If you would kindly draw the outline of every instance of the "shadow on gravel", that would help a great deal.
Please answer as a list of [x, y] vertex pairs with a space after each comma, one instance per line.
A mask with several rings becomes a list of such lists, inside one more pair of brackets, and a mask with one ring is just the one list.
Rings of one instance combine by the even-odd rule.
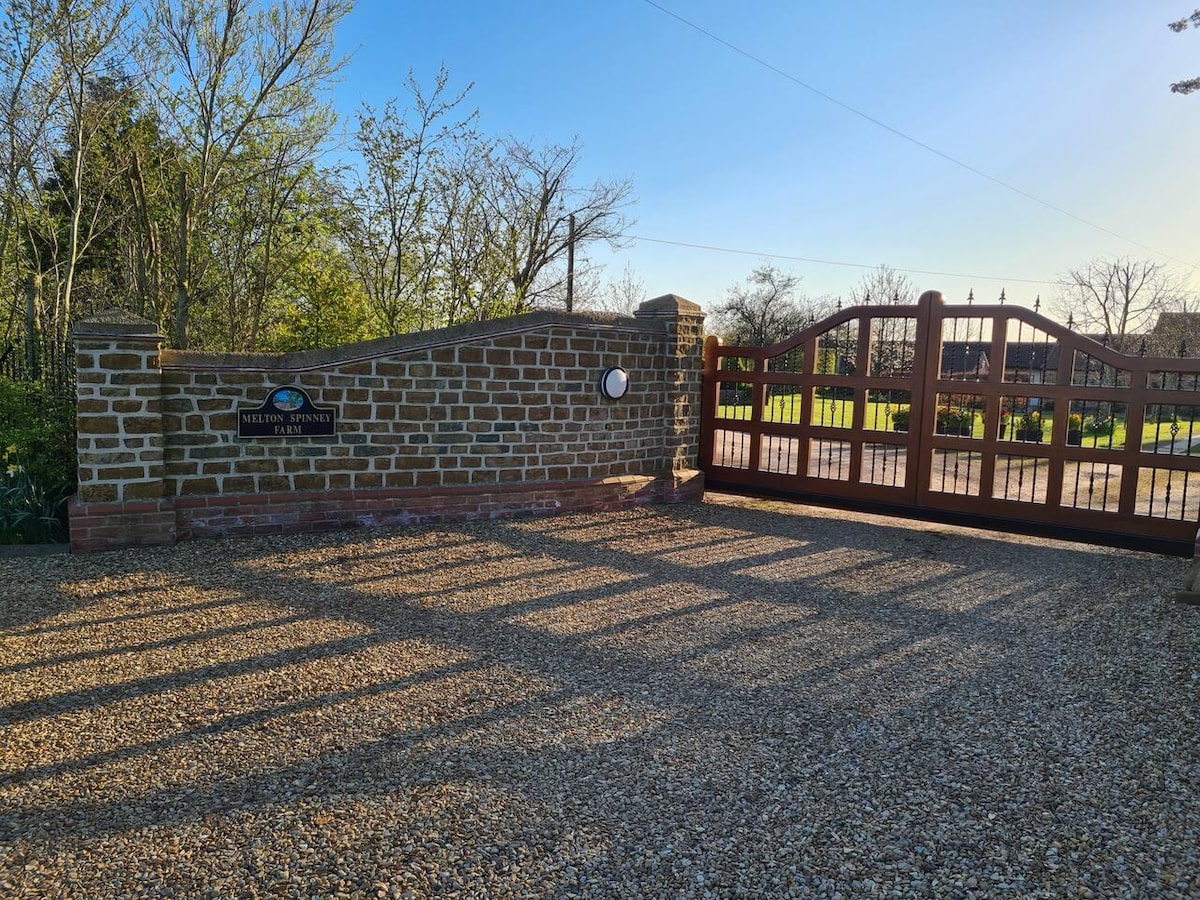
[[[654, 885], [677, 894], [766, 889], [763, 872], [784, 872], [784, 886], [804, 892], [823, 882], [934, 885], [954, 872], [1001, 873], [1013, 891], [1141, 884], [1134, 863], [1177, 877], [1191, 864], [1163, 843], [1162, 834], [1196, 835], [1195, 768], [1180, 746], [1195, 736], [1195, 613], [1166, 601], [1183, 566], [1176, 560], [1097, 548], [1000, 539], [967, 530], [709, 503], [604, 515], [216, 542], [32, 562], [0, 561], [15, 588], [0, 617], [0, 849], [0, 872], [16, 884], [94, 886], [106, 870], [142, 867], [181, 893], [276, 891], [295, 876], [313, 890], [342, 865], [341, 887], [367, 890], [379, 882], [429, 892], [505, 893], [522, 890], [532, 872], [548, 894], [595, 885]], [[79, 859], [107, 860], [91, 875], [77, 872]]]

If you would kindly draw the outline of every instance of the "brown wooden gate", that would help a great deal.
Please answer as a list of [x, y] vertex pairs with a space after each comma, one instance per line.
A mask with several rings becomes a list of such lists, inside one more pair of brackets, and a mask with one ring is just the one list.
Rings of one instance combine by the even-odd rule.
[[1009, 527], [1062, 528], [1121, 540], [1193, 545], [1200, 516], [1200, 454], [1200, 397], [1200, 359], [1126, 355], [1022, 307], [1003, 305], [946, 306], [937, 292], [926, 292], [915, 306], [864, 306], [845, 309], [772, 347], [724, 346], [710, 337], [706, 349], [700, 466], [709, 486], [862, 504]]

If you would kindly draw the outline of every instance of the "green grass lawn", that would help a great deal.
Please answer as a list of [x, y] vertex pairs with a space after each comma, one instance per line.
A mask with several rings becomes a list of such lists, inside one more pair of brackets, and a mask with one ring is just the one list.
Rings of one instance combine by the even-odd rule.
[[[816, 398], [811, 410], [812, 424], [840, 427], [851, 427], [854, 411], [854, 401], [830, 398]], [[763, 420], [767, 422], [800, 424], [800, 394], [774, 396], [764, 410]], [[907, 408], [907, 404], [869, 401], [865, 413], [865, 426], [871, 430], [892, 430], [892, 413]], [[748, 405], [729, 405], [718, 407], [718, 417], [745, 420], [750, 418], [752, 408]]]
[[[853, 419], [855, 400], [816, 397], [811, 408], [811, 424], [850, 428]], [[764, 422], [800, 424], [800, 393], [772, 397], [764, 412]], [[895, 431], [892, 414], [899, 410], [908, 408], [907, 404], [868, 401], [863, 423], [868, 430]], [[1079, 445], [1086, 448], [1121, 449], [1125, 446], [1127, 431], [1125, 421], [1118, 418], [1111, 436], [1083, 434]], [[1146, 424], [1143, 429], [1142, 447], [1171, 439], [1170, 422]], [[736, 420], [750, 420], [751, 406], [747, 405], [723, 405], [718, 408], [718, 417]], [[1180, 420], [1178, 434], [1185, 439], [1190, 433], [1200, 442], [1200, 420], [1188, 421]], [[1043, 421], [1043, 441], [1049, 441], [1053, 425], [1053, 414], [1045, 414]], [[984, 421], [981, 413], [975, 420], [971, 437], [980, 438], [984, 437]], [[1015, 429], [1006, 424], [1001, 438], [1015, 440]]]

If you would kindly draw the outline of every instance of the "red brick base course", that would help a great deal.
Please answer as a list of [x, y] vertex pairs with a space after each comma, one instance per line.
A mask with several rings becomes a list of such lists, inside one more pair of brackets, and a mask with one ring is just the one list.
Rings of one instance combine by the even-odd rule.
[[642, 504], [699, 500], [703, 494], [703, 475], [699, 472], [682, 472], [667, 476], [624, 476], [603, 479], [443, 488], [368, 489], [179, 497], [175, 500], [73, 504], [70, 515], [72, 552], [81, 552], [122, 547], [164, 544], [201, 536], [302, 532], [366, 526], [422, 524], [525, 515], [546, 515], [619, 509]]
[[176, 514], [171, 499], [118, 502], [103, 502], [83, 503], [73, 500], [69, 508], [70, 540], [72, 552], [77, 552], [135, 546], [167, 545], [174, 544], [177, 538]]

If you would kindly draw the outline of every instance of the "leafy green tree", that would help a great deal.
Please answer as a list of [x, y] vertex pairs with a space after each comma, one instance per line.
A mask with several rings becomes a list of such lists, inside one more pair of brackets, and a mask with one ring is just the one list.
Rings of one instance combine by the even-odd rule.
[[29, 286], [23, 326], [30, 339], [36, 336], [62, 350], [78, 305], [77, 289], [89, 253], [93, 252], [114, 204], [107, 202], [117, 170], [110, 165], [115, 123], [128, 114], [128, 81], [121, 74], [135, 44], [138, 28], [131, 0], [8, 0], [0, 17], [0, 121], [7, 139], [3, 148], [2, 183], [4, 213], [0, 233], [0, 261], [10, 281], [24, 281]]
[[263, 342], [264, 349], [287, 351], [333, 346], [362, 340], [371, 336], [370, 326], [371, 314], [367, 297], [343, 253], [330, 241], [306, 247], [289, 269], [287, 283], [292, 298], [283, 302], [282, 314], [271, 324]]
[[177, 231], [172, 227], [175, 217], [174, 190], [182, 149], [168, 140], [153, 109], [140, 104], [136, 119], [124, 133], [121, 143], [125, 156], [123, 168], [126, 188], [125, 214], [118, 220], [116, 241], [120, 247], [119, 257], [126, 268], [130, 285], [126, 296], [133, 298], [133, 313], [156, 322], [163, 333], [169, 333], [173, 315], [172, 269], [171, 261], [177, 257], [175, 242]]
[[[89, 138], [86, 163], [71, 143], [54, 153], [51, 174], [42, 184], [41, 200], [46, 214], [39, 226], [31, 228], [31, 238], [38, 246], [37, 258], [47, 261], [41, 274], [64, 294], [65, 325], [76, 316], [102, 308], [130, 305], [130, 298], [141, 297], [130, 244], [139, 227], [136, 196], [130, 180], [139, 155], [155, 144], [157, 128], [139, 107], [139, 98], [129, 77], [105, 76], [87, 85], [88, 96], [102, 117]], [[144, 303], [133, 302], [136, 311], [144, 315]]]
[[221, 5], [202, 0], [155, 0], [153, 18], [164, 54], [157, 87], [163, 120], [184, 151], [177, 189], [177, 233], [173, 343], [180, 347], [188, 346], [188, 324], [193, 303], [210, 298], [216, 285], [205, 283], [218, 211], [229, 203], [244, 182], [269, 174], [279, 161], [273, 150], [286, 143], [297, 155], [292, 162], [313, 158], [335, 121], [331, 109], [322, 99], [343, 62], [333, 56], [333, 27], [351, 9], [348, 0], [278, 0], [270, 4], [253, 0], [227, 0]]
[[[128, 54], [127, 40], [136, 34], [133, 21], [134, 10], [130, 0], [75, 0], [56, 4], [50, 35], [52, 63], [61, 80], [58, 131], [65, 137], [66, 151], [59, 159], [64, 163], [58, 183], [64, 202], [67, 226], [64, 244], [55, 255], [57, 263], [52, 317], [58, 330], [56, 336], [64, 345], [73, 315], [75, 282], [80, 262], [101, 229], [99, 224], [105, 210], [100, 199], [119, 175], [110, 166], [91, 164], [115, 115], [127, 112], [128, 83], [107, 75], [124, 62]], [[90, 192], [95, 202], [85, 204], [85, 194]]]
[[213, 211], [215, 227], [209, 245], [208, 284], [211, 294], [195, 307], [193, 337], [202, 346], [244, 352], [262, 349], [273, 341], [280, 320], [288, 315], [297, 293], [296, 268], [310, 264], [315, 254], [340, 271], [349, 269], [341, 249], [330, 236], [341, 231], [335, 191], [329, 176], [307, 163], [296, 168], [284, 160], [263, 176], [247, 182], [228, 194], [228, 201]]
[[[52, 9], [46, 0], [6, 0], [0, 20], [0, 136], [3, 140], [3, 214], [0, 218], [0, 272], [4, 284], [17, 284], [32, 278], [39, 267], [29, 237], [41, 211], [39, 192], [47, 157], [46, 148], [51, 128], [50, 118], [57, 91], [46, 62], [50, 40]], [[43, 315], [31, 291], [28, 307], [19, 293], [0, 294], [6, 304], [5, 336], [18, 329], [34, 340]]]
[[116, 305], [156, 321], [176, 347], [199, 346], [241, 351], [392, 333], [501, 316], [563, 301], [567, 250], [577, 250], [577, 297], [597, 278], [586, 267], [587, 246], [620, 240], [631, 189], [626, 181], [579, 183], [579, 144], [540, 146], [482, 135], [462, 93], [448, 92], [445, 70], [427, 96], [410, 76], [411, 108], [393, 102], [360, 112], [355, 146], [363, 162], [335, 175], [317, 168], [335, 118], [325, 95], [342, 62], [333, 55], [333, 30], [351, 4], [345, 0], [0, 0], [0, 285], [0, 339], [24, 332], [64, 350], [72, 321], [89, 312]]

